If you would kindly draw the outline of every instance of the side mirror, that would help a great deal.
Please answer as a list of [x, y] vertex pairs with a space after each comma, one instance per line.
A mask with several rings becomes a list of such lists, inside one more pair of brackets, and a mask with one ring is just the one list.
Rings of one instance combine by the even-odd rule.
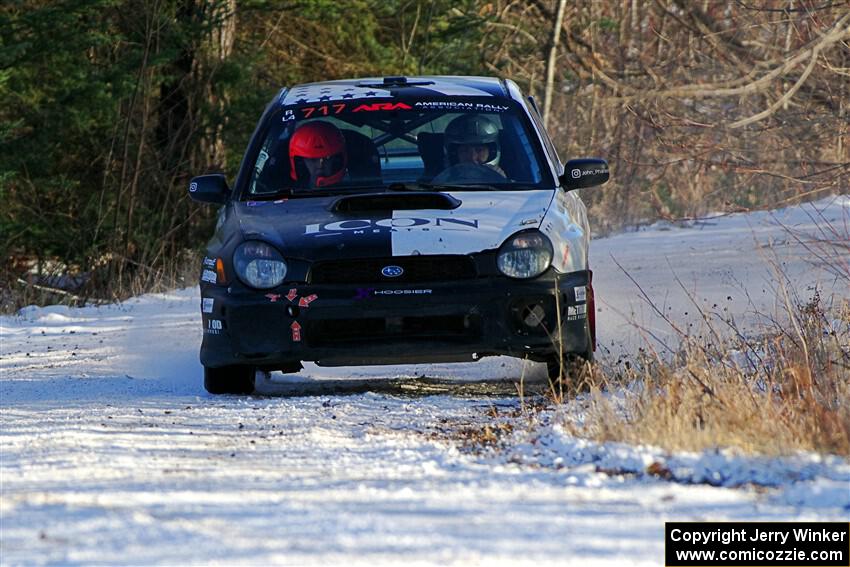
[[189, 194], [192, 199], [196, 201], [205, 203], [222, 204], [226, 202], [230, 192], [225, 176], [222, 174], [209, 174], [193, 177], [189, 185]]
[[568, 161], [565, 165], [565, 173], [558, 179], [565, 191], [601, 185], [607, 182], [609, 178], [609, 167], [606, 160], [597, 158], [582, 158]]

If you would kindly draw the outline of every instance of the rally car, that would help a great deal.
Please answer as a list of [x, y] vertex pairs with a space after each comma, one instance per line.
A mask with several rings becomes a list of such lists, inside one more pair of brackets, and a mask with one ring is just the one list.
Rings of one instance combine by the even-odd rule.
[[282, 89], [266, 108], [253, 135], [232, 189], [220, 173], [192, 178], [188, 191], [193, 200], [220, 205], [217, 225], [200, 270], [203, 340], [200, 352], [206, 390], [212, 393], [251, 393], [256, 370], [298, 372], [304, 360], [327, 366], [466, 361], [502, 354], [546, 362], [552, 378], [564, 378], [565, 361], [592, 360], [595, 347], [594, 298], [588, 259], [589, 232], [586, 210], [575, 189], [604, 184], [610, 175], [603, 159], [583, 158], [562, 163], [545, 129], [533, 97], [525, 97], [511, 80], [479, 77], [424, 76], [367, 78], [313, 83]]

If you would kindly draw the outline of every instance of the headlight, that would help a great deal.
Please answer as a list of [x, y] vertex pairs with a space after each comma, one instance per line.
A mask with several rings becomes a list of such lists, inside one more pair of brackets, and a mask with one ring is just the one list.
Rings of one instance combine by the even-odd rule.
[[549, 268], [553, 254], [551, 241], [543, 234], [536, 231], [532, 231], [517, 234], [508, 239], [501, 247], [497, 256], [497, 264], [500, 271], [507, 276], [514, 278], [520, 278], [524, 279], [536, 277]]
[[237, 275], [242, 281], [253, 288], [264, 289], [276, 287], [282, 283], [287, 273], [287, 265], [278, 251], [268, 244], [257, 241], [249, 241], [240, 245], [235, 251], [233, 257], [233, 264]]

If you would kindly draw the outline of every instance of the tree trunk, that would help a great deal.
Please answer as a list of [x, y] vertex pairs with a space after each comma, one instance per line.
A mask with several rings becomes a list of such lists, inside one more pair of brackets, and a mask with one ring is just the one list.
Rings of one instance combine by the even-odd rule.
[[564, 13], [566, 5], [566, 0], [559, 0], [558, 7], [552, 32], [551, 46], [547, 63], [543, 110], [543, 121], [545, 126], [548, 126], [548, 121], [552, 103], [552, 94], [554, 83], [554, 78], [557, 56], [557, 52]]
[[158, 132], [158, 144], [163, 156], [163, 163], [168, 172], [181, 172], [184, 176], [209, 170], [220, 170], [224, 168], [226, 156], [222, 135], [224, 124], [223, 115], [227, 101], [226, 95], [217, 87], [214, 78], [219, 66], [231, 55], [236, 32], [236, 0], [187, 0], [181, 3], [176, 16], [181, 28], [201, 39], [190, 44], [176, 62], [175, 81], [162, 86], [160, 97], [160, 116]]

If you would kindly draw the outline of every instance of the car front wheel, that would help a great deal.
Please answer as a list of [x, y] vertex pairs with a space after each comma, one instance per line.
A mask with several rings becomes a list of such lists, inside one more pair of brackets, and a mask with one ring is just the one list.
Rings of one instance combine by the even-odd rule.
[[227, 366], [216, 368], [204, 367], [204, 386], [207, 391], [212, 394], [239, 394], [243, 395], [252, 393], [255, 388], [255, 368], [251, 366]]
[[562, 357], [559, 352], [554, 354], [546, 361], [549, 379], [554, 383], [561, 382], [571, 382], [575, 383], [582, 374], [586, 367], [586, 363], [592, 363], [594, 359], [593, 337], [589, 320], [585, 324], [585, 349], [581, 352], [564, 352]]

